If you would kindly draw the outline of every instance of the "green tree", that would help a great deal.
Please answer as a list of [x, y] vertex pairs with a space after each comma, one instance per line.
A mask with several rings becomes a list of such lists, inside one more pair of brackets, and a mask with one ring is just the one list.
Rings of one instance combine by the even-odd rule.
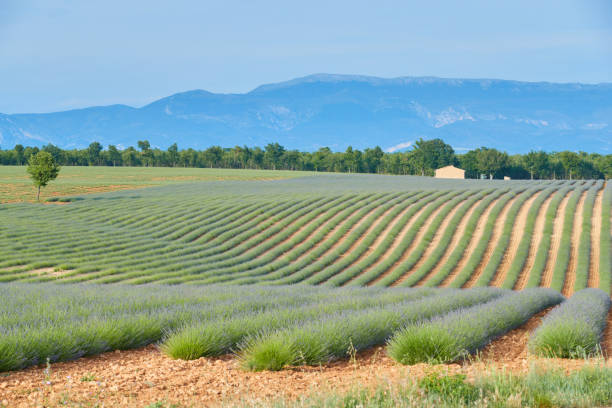
[[531, 151], [522, 157], [522, 164], [525, 169], [529, 172], [532, 180], [534, 179], [534, 174], [540, 178], [545, 174], [549, 166], [549, 161], [547, 153], [543, 151]]
[[117, 147], [113, 145], [109, 145], [108, 148], [108, 159], [113, 163], [113, 167], [115, 167], [117, 163], [121, 163], [121, 158], [122, 160], [121, 154], [117, 148]]
[[564, 169], [569, 176], [569, 179], [572, 180], [572, 175], [578, 173], [581, 167], [582, 161], [579, 155], [576, 153], [568, 151], [564, 151], [559, 153], [559, 159]]
[[91, 166], [100, 164], [100, 154], [103, 148], [101, 144], [98, 142], [92, 142], [88, 147], [87, 149], [89, 165]]
[[141, 141], [138, 141], [137, 144], [140, 149], [141, 149], [141, 153], [142, 161], [145, 166], [152, 166], [152, 161], [153, 155], [149, 141], [145, 140]]
[[51, 154], [45, 151], [41, 151], [30, 157], [27, 171], [32, 179], [34, 184], [37, 188], [37, 201], [39, 201], [41, 187], [45, 187], [50, 181], [55, 179], [59, 175], [60, 168], [56, 163]]
[[178, 148], [177, 143], [174, 143], [167, 149], [168, 155], [169, 160], [171, 167], [176, 167], [177, 162], [179, 157], [178, 152]]
[[477, 158], [477, 163], [479, 171], [485, 174], [488, 174], [490, 179], [493, 179], [493, 176], [498, 172], [508, 166], [509, 158], [507, 153], [498, 151], [499, 150], [482, 147], [483, 148], [478, 149]]
[[270, 143], [265, 147], [264, 154], [264, 159], [267, 163], [269, 167], [270, 165], [274, 171], [280, 163], [283, 155], [285, 151], [284, 147], [277, 143]]
[[17, 164], [19, 165], [23, 164], [24, 160], [24, 146], [20, 144], [16, 144], [14, 148]]
[[433, 173], [433, 170], [445, 166], [454, 164], [455, 160], [455, 156], [454, 151], [451, 146], [445, 143], [440, 139], [425, 140], [421, 139], [415, 142], [414, 148], [412, 151], [412, 162], [415, 167], [420, 170], [422, 176], [428, 173]]

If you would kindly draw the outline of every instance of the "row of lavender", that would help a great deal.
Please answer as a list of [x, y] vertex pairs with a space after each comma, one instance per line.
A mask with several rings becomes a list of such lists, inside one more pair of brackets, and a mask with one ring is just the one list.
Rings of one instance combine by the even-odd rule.
[[567, 302], [559, 292], [544, 288], [533, 288], [518, 292], [482, 287], [481, 291], [465, 290], [452, 293], [440, 293], [428, 298], [405, 302], [383, 310], [363, 310], [356, 312], [345, 312], [291, 327], [248, 335], [238, 346], [238, 355], [244, 367], [251, 370], [275, 370], [294, 365], [312, 365], [348, 356], [357, 351], [386, 342], [389, 355], [401, 364], [430, 363], [447, 363], [462, 359], [480, 350], [494, 339], [523, 324], [537, 313], [560, 304], [544, 320], [540, 328], [530, 337], [529, 348], [533, 354], [549, 357], [586, 357], [598, 353], [610, 306], [610, 299], [606, 293], [598, 289], [586, 289], [578, 292]]

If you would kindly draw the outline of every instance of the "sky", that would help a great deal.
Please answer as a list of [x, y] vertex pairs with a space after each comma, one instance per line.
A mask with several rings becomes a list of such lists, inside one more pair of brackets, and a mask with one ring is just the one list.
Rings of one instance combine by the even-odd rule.
[[244, 93], [262, 84], [283, 81], [315, 73], [358, 74], [385, 77], [410, 76], [432, 76], [462, 78], [495, 78], [528, 81], [579, 82], [589, 83], [612, 82], [612, 0], [516, 0], [504, 1], [474, 0], [388, 1], [334, 0], [285, 1], [125, 0], [0, 0], [0, 113], [58, 111], [95, 105], [124, 104], [140, 106], [174, 93], [194, 89], [226, 93]]

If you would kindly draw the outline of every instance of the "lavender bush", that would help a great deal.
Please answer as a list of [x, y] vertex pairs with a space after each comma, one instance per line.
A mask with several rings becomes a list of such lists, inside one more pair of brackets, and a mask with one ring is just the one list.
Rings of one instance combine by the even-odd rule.
[[547, 307], [560, 303], [564, 299], [562, 295], [554, 290], [543, 288], [535, 288], [517, 292], [512, 292], [502, 297], [483, 304], [451, 312], [445, 315], [430, 321], [408, 326], [400, 330], [393, 336], [388, 345], [388, 352], [391, 357], [403, 364], [413, 364], [421, 362], [442, 363], [455, 361], [477, 351], [497, 337], [525, 323], [531, 316]]
[[579, 291], [544, 318], [540, 327], [534, 332], [529, 341], [529, 349], [531, 353], [548, 357], [573, 358], [582, 358], [597, 353], [599, 349], [599, 344], [602, 337], [611, 303], [608, 294], [600, 289], [588, 288]]

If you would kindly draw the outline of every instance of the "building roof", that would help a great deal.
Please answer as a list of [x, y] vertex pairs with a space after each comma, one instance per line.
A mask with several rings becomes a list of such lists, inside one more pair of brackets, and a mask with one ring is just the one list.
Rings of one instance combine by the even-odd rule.
[[450, 166], [445, 166], [437, 169], [435, 170], [450, 169], [454, 169], [462, 171], [466, 171], [465, 170], [458, 168], [452, 165], [448, 165]]

